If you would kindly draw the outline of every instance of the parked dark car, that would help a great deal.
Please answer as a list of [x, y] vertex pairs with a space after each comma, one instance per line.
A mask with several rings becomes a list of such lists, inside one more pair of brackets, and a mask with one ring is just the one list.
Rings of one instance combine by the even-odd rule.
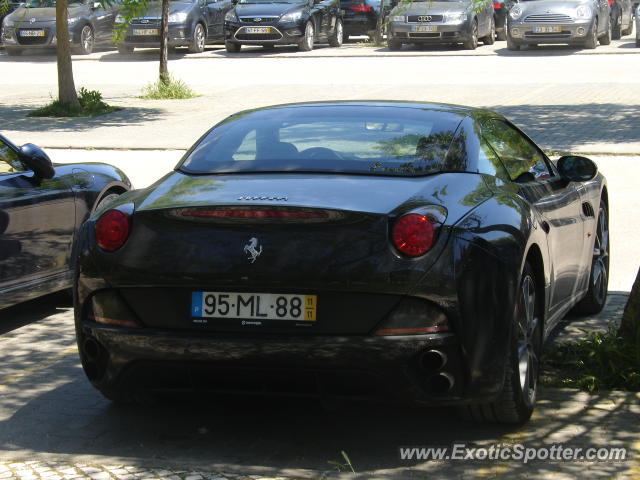
[[[371, 38], [375, 34], [381, 2], [380, 0], [341, 0], [340, 5], [342, 10], [344, 26], [344, 39], [345, 41], [351, 36], [359, 36], [366, 35]], [[385, 5], [386, 14], [391, 8], [391, 2], [386, 0]]]
[[556, 166], [526, 135], [498, 113], [464, 107], [406, 102], [367, 102], [362, 101], [286, 105], [242, 112], [220, 122], [196, 143], [175, 169], [149, 188], [125, 193], [109, 208], [95, 213], [85, 224], [79, 237], [76, 320], [80, 358], [89, 380], [107, 397], [121, 402], [163, 389], [313, 395], [393, 398], [423, 405], [469, 405], [470, 414], [491, 422], [518, 423], [528, 420], [535, 402], [541, 347], [552, 328], [572, 308], [591, 313], [601, 310], [606, 299], [609, 258], [608, 197], [605, 179], [589, 158], [570, 156], [560, 158]]
[[228, 52], [239, 52], [242, 45], [259, 45], [270, 50], [276, 45], [297, 45], [301, 51], [311, 51], [317, 42], [327, 42], [333, 47], [340, 47], [343, 41], [344, 29], [339, 0], [300, 0], [280, 1], [240, 0], [233, 9], [228, 12], [225, 18], [225, 45]]
[[[5, 17], [2, 26], [2, 38], [8, 55], [18, 55], [28, 49], [55, 48], [56, 44], [56, 0], [27, 0], [24, 4]], [[116, 2], [112, 6], [104, 7], [99, 3], [88, 0], [70, 0], [68, 5], [69, 33], [74, 53], [83, 54], [90, 54], [97, 45], [113, 46], [112, 31], [118, 7]]]
[[[14, 2], [10, 1], [5, 4], [2, 2], [0, 2], [0, 29], [1, 31], [2, 24], [5, 17], [19, 7], [22, 4], [19, 2]], [[0, 46], [3, 42], [2, 37], [0, 33]]]
[[603, 45], [610, 45], [612, 37], [612, 27], [609, 4], [603, 0], [529, 0], [518, 3], [510, 9], [507, 22], [507, 46], [509, 50], [519, 50], [521, 46], [536, 46], [540, 44], [565, 44], [579, 46], [590, 49], [595, 49], [599, 43]]
[[482, 40], [484, 44], [494, 44], [496, 35], [493, 4], [489, 2], [485, 2], [480, 5], [472, 0], [442, 0], [438, 1], [424, 0], [418, 0], [408, 4], [400, 3], [390, 11], [387, 35], [387, 42], [389, 50], [400, 50], [403, 44], [409, 43], [418, 44], [462, 44], [465, 49], [474, 50], [478, 45], [478, 41]]
[[[206, 44], [221, 44], [224, 40], [224, 33], [223, 28], [225, 15], [233, 6], [232, 0], [171, 0], [169, 7], [169, 35], [168, 44], [170, 48], [187, 47], [191, 53], [198, 53], [203, 52]], [[124, 39], [118, 46], [119, 53], [130, 53], [137, 47], [160, 47], [161, 2], [149, 2], [147, 13], [143, 16], [132, 20], [129, 25]], [[116, 23], [124, 23], [124, 18], [120, 16], [116, 19]]]
[[46, 154], [35, 145], [27, 144], [19, 148], [0, 134], [0, 309], [43, 295], [71, 287], [73, 256], [72, 245], [78, 230], [85, 219], [101, 205], [108, 203], [131, 187], [129, 180], [120, 170], [106, 164], [88, 163], [53, 165]]
[[634, 14], [633, 4], [631, 0], [608, 0], [611, 10], [612, 38], [617, 40], [621, 38], [622, 36], [631, 34], [633, 30]]

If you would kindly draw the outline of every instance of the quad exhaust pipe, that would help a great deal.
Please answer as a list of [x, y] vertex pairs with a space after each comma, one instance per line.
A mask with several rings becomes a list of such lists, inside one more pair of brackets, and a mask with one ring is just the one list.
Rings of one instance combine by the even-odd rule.
[[427, 386], [430, 392], [434, 394], [442, 394], [446, 393], [452, 389], [455, 383], [454, 378], [450, 374], [445, 372], [442, 372], [430, 378], [427, 382]]
[[447, 361], [447, 357], [446, 354], [438, 350], [429, 350], [423, 353], [422, 353], [419, 359], [420, 366], [424, 371], [429, 373], [437, 371], [444, 367]]
[[437, 395], [444, 394], [450, 391], [453, 387], [455, 383], [455, 379], [450, 373], [441, 371], [446, 364], [448, 359], [446, 353], [435, 349], [424, 351], [418, 358], [419, 367], [426, 376], [425, 388], [432, 394]]

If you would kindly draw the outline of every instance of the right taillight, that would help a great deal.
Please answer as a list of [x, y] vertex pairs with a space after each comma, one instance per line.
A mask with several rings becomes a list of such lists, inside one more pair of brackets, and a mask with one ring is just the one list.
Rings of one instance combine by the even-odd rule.
[[434, 226], [430, 217], [425, 215], [415, 213], [411, 213], [400, 217], [394, 224], [392, 228], [391, 237], [393, 244], [402, 254], [413, 257], [419, 256], [424, 254], [430, 249], [433, 244], [435, 236], [435, 231]]
[[349, 10], [359, 13], [367, 13], [372, 11], [373, 7], [369, 5], [363, 4], [356, 4], [358, 5], [354, 5], [348, 6]]
[[127, 240], [129, 232], [129, 216], [118, 210], [109, 210], [100, 216], [95, 225], [95, 232], [97, 244], [104, 250], [111, 252], [121, 248]]
[[493, 4], [494, 10], [497, 10], [502, 8], [502, 3], [498, 1], [494, 1], [492, 2]]

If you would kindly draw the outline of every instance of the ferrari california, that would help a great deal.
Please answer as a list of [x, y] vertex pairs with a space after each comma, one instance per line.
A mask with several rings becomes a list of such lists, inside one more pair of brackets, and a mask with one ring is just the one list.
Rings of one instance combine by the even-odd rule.
[[0, 134], [0, 309], [43, 295], [71, 288], [73, 276], [73, 243], [80, 226], [97, 207], [107, 204], [132, 187], [129, 180], [121, 171], [109, 165], [96, 163], [53, 164], [45, 152], [33, 144], [26, 144], [19, 148]]
[[75, 317], [80, 356], [86, 376], [105, 396], [116, 401], [142, 401], [167, 390], [393, 399], [420, 405], [456, 405], [477, 420], [518, 424], [530, 418], [537, 393], [540, 352], [547, 334], [568, 311], [598, 312], [606, 300], [609, 244], [607, 185], [594, 163], [585, 157], [565, 156], [553, 163], [522, 131], [496, 112], [458, 106], [403, 102], [364, 101], [291, 104], [240, 112], [218, 123], [195, 144], [172, 171], [147, 189], [128, 192], [91, 216], [79, 233]]

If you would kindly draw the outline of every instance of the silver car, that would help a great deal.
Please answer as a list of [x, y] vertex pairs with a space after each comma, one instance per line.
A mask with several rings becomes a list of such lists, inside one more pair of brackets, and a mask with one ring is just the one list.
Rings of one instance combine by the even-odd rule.
[[479, 4], [471, 0], [413, 0], [410, 4], [398, 4], [390, 11], [387, 35], [387, 42], [389, 50], [400, 50], [405, 43], [420, 44], [424, 43], [435, 44], [458, 44], [462, 43], [465, 49], [474, 50], [478, 45], [479, 38], [485, 44], [493, 44], [495, 40], [495, 27], [493, 3], [488, 1], [476, 8]]
[[507, 46], [509, 50], [518, 50], [522, 45], [536, 46], [540, 44], [563, 44], [576, 45], [591, 49], [596, 48], [598, 42], [603, 45], [610, 45], [612, 34], [612, 27], [610, 19], [610, 7], [607, 0], [528, 0], [517, 4], [509, 12], [507, 23]]

